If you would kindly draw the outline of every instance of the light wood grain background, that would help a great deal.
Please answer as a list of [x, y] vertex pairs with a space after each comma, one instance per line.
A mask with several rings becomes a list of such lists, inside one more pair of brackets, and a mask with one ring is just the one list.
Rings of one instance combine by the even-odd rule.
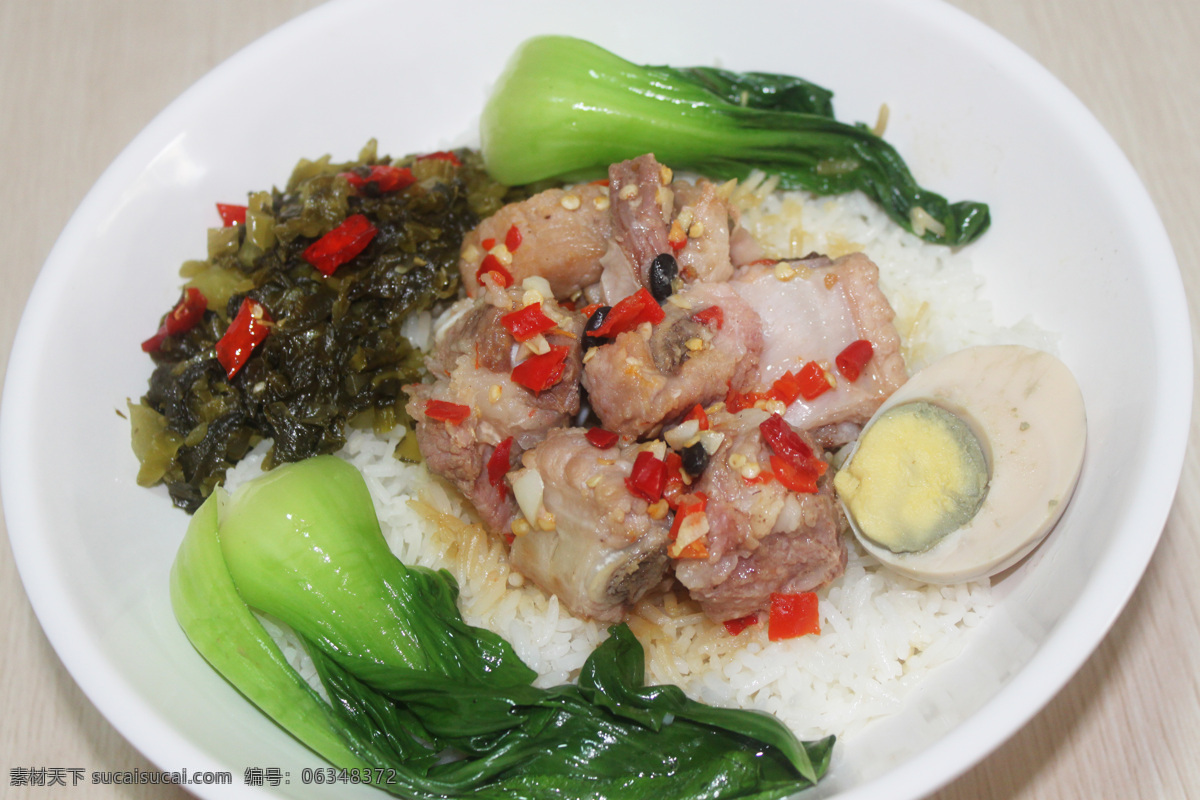
[[[4, 366], [25, 299], [51, 246], [79, 202], [106, 166], [152, 117], [204, 73], [259, 36], [318, 3], [311, 0], [111, 0], [0, 0], [0, 371]], [[1163, 538], [1144, 579], [1107, 638], [1078, 674], [1050, 704], [998, 751], [935, 796], [940, 800], [1053, 800], [1057, 798], [1200, 798], [1200, 532], [1196, 423], [1181, 485]], [[1200, 2], [1193, 0], [1008, 0], [954, 0], [954, 4], [996, 29], [1045, 65], [1083, 100], [1124, 149], [1150, 190], [1176, 249], [1194, 316], [1200, 270]], [[8, 770], [23, 766], [75, 766], [90, 770], [154, 769], [97, 713], [62, 666], [37, 624], [18, 578], [4, 531], [0, 531], [0, 797], [182, 798], [188, 795], [152, 787], [11, 788]]]

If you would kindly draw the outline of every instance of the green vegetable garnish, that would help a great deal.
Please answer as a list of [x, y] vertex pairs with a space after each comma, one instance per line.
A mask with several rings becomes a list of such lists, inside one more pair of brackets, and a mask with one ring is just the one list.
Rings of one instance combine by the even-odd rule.
[[[616, 626], [586, 662], [578, 683], [545, 690], [531, 686], [535, 675], [500, 636], [465, 624], [456, 609], [457, 586], [449, 573], [406, 567], [388, 551], [363, 480], [355, 468], [330, 455], [275, 468], [230, 497], [220, 488], [195, 513], [171, 573], [171, 597], [176, 616], [194, 646], [232, 684], [289, 732], [338, 767], [356, 770], [369, 782], [372, 769], [388, 770], [388, 790], [405, 797], [566, 798], [782, 797], [817, 781], [828, 767], [834, 737], [802, 744], [775, 718], [758, 712], [713, 708], [687, 699], [676, 686], [645, 686], [643, 650], [625, 625]], [[329, 703], [292, 669], [251, 608], [291, 626], [313, 657]]]
[[[184, 264], [187, 288], [207, 301], [198, 321], [143, 344], [156, 366], [141, 404], [143, 423], [133, 445], [145, 465], [138, 477], [146, 485], [164, 481], [175, 504], [193, 513], [232, 467], [261, 439], [271, 439], [268, 463], [284, 463], [337, 451], [345, 442], [347, 426], [372, 427], [381, 432], [406, 423], [404, 385], [421, 380], [424, 355], [402, 335], [407, 318], [457, 294], [459, 252], [463, 235], [510, 199], [521, 195], [489, 179], [476, 152], [464, 150], [394, 159], [378, 154], [373, 139], [353, 162], [333, 163], [329, 157], [300, 161], [284, 188], [251, 193], [245, 206], [217, 206], [241, 211], [209, 235], [209, 259]], [[252, 337], [238, 314], [248, 297], [272, 322]]]
[[513, 56], [484, 109], [481, 125], [483, 152], [488, 172], [501, 183], [521, 184], [554, 177], [583, 177], [615, 162], [652, 152], [664, 164], [718, 178], [745, 177], [754, 167], [781, 177], [781, 187], [832, 195], [859, 189], [878, 202], [892, 219], [911, 232], [916, 222], [923, 240], [948, 245], [966, 245], [986, 231], [990, 221], [987, 205], [968, 201], [953, 203], [919, 186], [894, 148], [862, 125], [848, 125], [834, 119], [828, 91], [798, 78], [761, 73], [740, 74], [711, 68], [684, 69], [636, 65], [584, 40], [561, 36], [541, 36], [526, 41]]

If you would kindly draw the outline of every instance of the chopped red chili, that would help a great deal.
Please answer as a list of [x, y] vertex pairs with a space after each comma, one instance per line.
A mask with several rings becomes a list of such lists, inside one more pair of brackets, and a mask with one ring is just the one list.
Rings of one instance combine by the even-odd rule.
[[496, 238], [488, 238], [481, 241], [481, 247], [486, 251], [488, 251], [495, 247], [496, 243]]
[[245, 224], [248, 207], [243, 205], [217, 203], [216, 206], [218, 213], [225, 227], [230, 227], [241, 224]]
[[688, 515], [705, 511], [707, 503], [707, 496], [703, 491], [684, 495], [679, 498], [674, 519], [668, 536], [672, 541], [676, 540], [684, 519]]
[[430, 399], [425, 405], [424, 412], [428, 418], [453, 424], [458, 424], [466, 420], [471, 414], [470, 406], [434, 399]]
[[585, 437], [589, 443], [598, 448], [603, 449], [607, 449], [615, 445], [619, 441], [619, 436], [617, 433], [594, 427], [587, 430]]
[[702, 560], [708, 558], [708, 552], [705, 538], [701, 537], [690, 542], [681, 549], [674, 557], [681, 560], [690, 559], [695, 559]]
[[355, 214], [348, 217], [339, 225], [315, 241], [305, 249], [302, 257], [325, 275], [332, 275], [338, 268], [352, 259], [364, 250], [374, 238], [379, 230], [362, 214]]
[[514, 439], [511, 435], [497, 445], [488, 461], [486, 466], [489, 482], [493, 487], [499, 487], [501, 497], [505, 497], [507, 493], [507, 486], [503, 481], [504, 477], [511, 467], [511, 453]]
[[773, 451], [795, 465], [799, 465], [810, 460], [818, 460], [811, 448], [779, 414], [772, 414], [769, 418], [763, 421], [759, 426], [761, 434]]
[[509, 229], [506, 234], [505, 241], [505, 245], [510, 253], [515, 252], [519, 247], [522, 241], [522, 235], [518, 227], [514, 224]]
[[409, 168], [390, 165], [371, 165], [367, 176], [363, 176], [356, 172], [345, 172], [340, 174], [354, 187], [361, 190], [369, 184], [374, 184], [380, 193], [386, 193], [404, 189], [416, 182], [416, 178]]
[[523, 342], [556, 327], [556, 323], [542, 312], [542, 304], [538, 301], [518, 310], [502, 316], [500, 321], [512, 334], [516, 341]]
[[633, 294], [626, 297], [613, 306], [600, 326], [588, 334], [596, 338], [609, 338], [634, 329], [643, 322], [656, 324], [664, 319], [665, 313], [647, 289], [643, 287]]
[[227, 378], [231, 380], [248, 360], [252, 352], [268, 335], [272, 319], [264, 307], [252, 298], [246, 297], [242, 302], [235, 317], [215, 347], [217, 359], [226, 372]]
[[857, 340], [849, 345], [836, 357], [835, 362], [837, 369], [848, 381], [853, 382], [859, 378], [863, 369], [873, 356], [873, 345], [868, 340]]
[[492, 274], [495, 282], [503, 288], [507, 288], [513, 284], [513, 277], [509, 271], [504, 267], [496, 256], [489, 253], [483, 258], [482, 262], [475, 275], [477, 281], [482, 283], [482, 277], [486, 274]]
[[723, 311], [720, 306], [711, 306], [691, 315], [693, 320], [705, 326], [712, 326], [719, 330], [723, 327], [724, 318]]
[[804, 635], [820, 633], [820, 621], [817, 595], [811, 591], [802, 593], [772, 593], [770, 599], [770, 609], [768, 621], [768, 640], [775, 641], [794, 638]]
[[684, 475], [681, 455], [677, 452], [672, 450], [667, 453], [665, 460], [666, 480], [663, 491], [663, 498], [667, 500], [669, 508], [675, 511], [681, 498], [685, 493]]
[[702, 405], [696, 404], [683, 419], [684, 422], [694, 419], [698, 421], [700, 431], [710, 430], [710, 421], [705, 410]]
[[639, 452], [634, 463], [632, 473], [625, 481], [627, 487], [631, 493], [642, 498], [651, 503], [658, 501], [661, 497], [666, 483], [666, 467], [665, 462], [646, 450]]
[[806, 401], [811, 401], [832, 388], [826, 376], [824, 369], [816, 361], [810, 361], [804, 365], [797, 375], [800, 393]]
[[180, 300], [166, 316], [155, 335], [142, 343], [141, 347], [144, 352], [157, 352], [168, 335], [177, 335], [193, 328], [202, 318], [207, 306], [207, 300], [198, 288], [189, 287], [184, 292]]
[[777, 379], [772, 385], [770, 393], [774, 398], [783, 402], [785, 406], [790, 405], [802, 395], [802, 389], [800, 381], [796, 374], [787, 371]]
[[565, 371], [565, 362], [570, 350], [567, 346], [552, 346], [548, 353], [531, 356], [512, 369], [511, 380], [535, 392], [540, 392], [557, 384]]
[[757, 624], [758, 620], [758, 615], [753, 613], [745, 616], [730, 620], [726, 620], [723, 624], [729, 634], [735, 636], [739, 634], [751, 625]]
[[769, 393], [759, 392], [740, 393], [731, 389], [726, 397], [725, 402], [727, 410], [731, 413], [737, 413], [742, 410], [755, 407], [758, 402], [773, 399]]
[[461, 161], [453, 152], [447, 151], [436, 151], [420, 156], [417, 160], [426, 160], [431, 159], [451, 162], [454, 166], [461, 166]]
[[775, 475], [769, 470], [761, 469], [756, 476], [750, 477], [742, 476], [743, 482], [747, 485], [765, 485], [770, 483], [775, 480]]
[[589, 319], [603, 304], [599, 303], [590, 303], [582, 308], [580, 312], [585, 319]]
[[[812, 475], [812, 489], [796, 489], [796, 491], [815, 491], [815, 482], [828, 468], [824, 460], [816, 456], [812, 449], [790, 426], [779, 414], [773, 414], [759, 425], [759, 429], [764, 439], [778, 458], [779, 464], [772, 458], [771, 463], [777, 480], [786, 485], [788, 480], [792, 480], [792, 473], [788, 474], [787, 478], [781, 475], [782, 465], [786, 465], [798, 476]], [[794, 482], [800, 486], [801, 478], [796, 476]], [[803, 485], [808, 486], [808, 481], [804, 480]]]
[[769, 473], [786, 488], [799, 493], [817, 493], [817, 480], [821, 475], [813, 469], [797, 469], [780, 456], [772, 454], [769, 460], [773, 472]]

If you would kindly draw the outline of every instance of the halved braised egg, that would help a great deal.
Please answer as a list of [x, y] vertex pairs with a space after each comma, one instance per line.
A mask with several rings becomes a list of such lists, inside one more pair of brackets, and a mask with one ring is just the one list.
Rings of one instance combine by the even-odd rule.
[[1021, 345], [971, 347], [952, 354], [919, 372], [889, 398], [868, 422], [833, 481], [854, 533], [863, 546], [888, 567], [921, 581], [952, 584], [991, 575], [1011, 566], [1031, 551], [1055, 525], [1069, 502], [1081, 471], [1086, 439], [1086, 419], [1081, 391], [1069, 369], [1053, 355]]

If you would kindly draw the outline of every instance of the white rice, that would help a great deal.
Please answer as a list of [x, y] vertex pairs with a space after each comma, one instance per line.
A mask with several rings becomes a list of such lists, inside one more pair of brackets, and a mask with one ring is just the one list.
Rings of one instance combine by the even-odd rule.
[[[751, 707], [774, 713], [801, 737], [851, 736], [872, 720], [897, 710], [908, 691], [936, 666], [954, 657], [992, 603], [988, 580], [948, 587], [922, 584], [890, 573], [859, 549], [851, 537], [846, 574], [819, 592], [821, 633], [783, 642], [768, 642], [764, 625], [751, 626], [735, 638], [703, 616], [696, 605], [673, 595], [642, 603], [628, 623], [646, 649], [648, 682], [678, 684], [692, 697], [715, 705]], [[422, 467], [403, 463], [392, 456], [403, 430], [384, 436], [353, 430], [341, 454], [364, 474], [390, 547], [405, 564], [449, 569], [461, 585], [460, 609], [467, 622], [501, 633], [539, 675], [537, 685], [548, 686], [573, 680], [587, 655], [607, 635], [605, 625], [572, 617], [558, 602], [509, 568], [503, 544], [474, 524], [462, 498]], [[737, 188], [733, 198], [743, 210], [743, 222], [775, 257], [799, 257], [813, 250], [834, 256], [861, 249], [881, 267], [881, 286], [894, 306], [911, 370], [970, 344], [1010, 342], [1053, 350], [1051, 339], [1027, 320], [1007, 329], [993, 325], [990, 305], [981, 297], [982, 281], [971, 269], [965, 253], [925, 243], [899, 229], [861, 195], [819, 200], [799, 193], [769, 194], [770, 184], [757, 175]], [[228, 474], [230, 488], [258, 473], [260, 458], [248, 458]], [[303, 653], [290, 645], [284, 648], [302, 674], [313, 677]], [[416, 338], [428, 338], [431, 321], [426, 317], [412, 324]]]

